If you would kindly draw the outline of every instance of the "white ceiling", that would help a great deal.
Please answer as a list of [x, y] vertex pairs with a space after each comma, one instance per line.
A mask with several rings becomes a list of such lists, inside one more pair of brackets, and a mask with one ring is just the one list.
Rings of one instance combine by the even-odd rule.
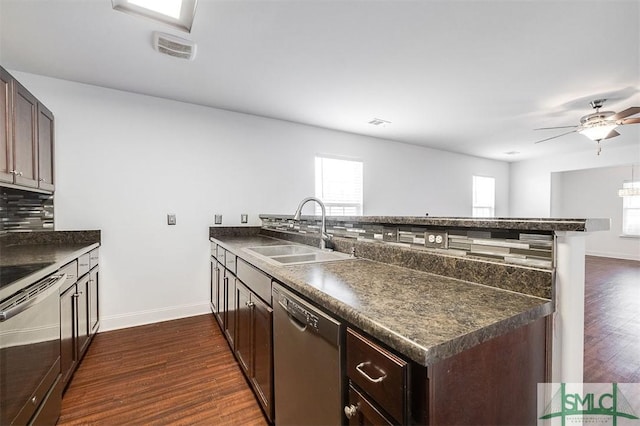
[[[640, 1], [450, 1], [433, 1], [199, 0], [191, 34], [185, 33], [152, 21], [113, 10], [109, 0], [0, 0], [0, 62], [5, 68], [177, 100], [491, 158], [512, 161], [575, 151], [595, 150], [595, 143], [578, 133], [536, 145], [533, 141], [557, 134], [553, 131], [532, 131], [537, 127], [576, 125], [581, 116], [591, 112], [588, 101], [602, 96], [613, 98], [604, 109], [618, 111], [640, 103]], [[197, 56], [193, 62], [158, 54], [151, 46], [152, 31], [160, 30], [197, 42]], [[620, 127], [621, 136], [603, 142], [603, 150], [612, 145], [640, 144], [640, 124]], [[367, 123], [375, 117], [392, 122], [384, 128]]]

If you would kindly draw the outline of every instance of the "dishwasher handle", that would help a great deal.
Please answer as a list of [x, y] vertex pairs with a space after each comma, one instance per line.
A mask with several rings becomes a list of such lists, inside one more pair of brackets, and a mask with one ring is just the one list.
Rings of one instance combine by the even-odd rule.
[[340, 335], [341, 323], [314, 306], [312, 304], [297, 297], [279, 285], [274, 283], [272, 290], [272, 294], [275, 306], [282, 309], [289, 316], [289, 321], [300, 331], [312, 332], [320, 336], [335, 346], [340, 346]]
[[306, 331], [307, 327], [307, 324], [299, 320], [292, 314], [284, 303], [280, 300], [279, 299], [278, 303], [285, 312], [287, 313], [289, 320], [295, 328], [302, 332]]

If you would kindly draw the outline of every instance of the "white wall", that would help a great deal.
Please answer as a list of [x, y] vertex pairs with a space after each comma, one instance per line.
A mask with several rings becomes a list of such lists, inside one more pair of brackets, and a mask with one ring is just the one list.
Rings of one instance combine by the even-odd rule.
[[[620, 238], [621, 230], [621, 201], [617, 194], [617, 190], [622, 184], [623, 180], [630, 178], [630, 163], [640, 161], [640, 141], [637, 129], [625, 128], [626, 137], [635, 139], [635, 144], [619, 147], [612, 142], [624, 137], [618, 137], [604, 147], [600, 156], [591, 151], [548, 158], [512, 163], [510, 170], [510, 212], [512, 216], [523, 217], [557, 217], [608, 218], [612, 220], [611, 230], [592, 233], [586, 239], [586, 253], [592, 255], [640, 260], [637, 239]], [[575, 174], [562, 172], [575, 172]]]
[[[207, 312], [209, 269], [208, 227], [212, 225], [214, 212], [223, 214], [224, 225], [238, 225], [240, 213], [249, 213], [250, 224], [259, 225], [258, 213], [293, 213], [299, 201], [314, 192], [314, 155], [318, 153], [360, 158], [364, 161], [364, 208], [367, 215], [416, 215], [469, 216], [471, 211], [471, 177], [474, 173], [496, 177], [496, 215], [508, 216], [509, 168], [507, 163], [476, 158], [378, 139], [220, 110], [17, 72], [11, 73], [51, 109], [56, 116], [56, 176], [55, 215], [56, 229], [102, 229], [100, 304], [103, 330]], [[177, 214], [177, 226], [166, 226], [166, 213]]]
[[562, 196], [554, 198], [556, 205], [552, 204], [552, 211], [557, 212], [558, 217], [606, 217], [611, 219], [611, 229], [607, 232], [595, 232], [588, 235], [586, 239], [586, 252], [593, 255], [636, 260], [640, 260], [640, 238], [622, 237], [622, 199], [617, 194], [623, 183], [631, 179], [631, 165], [614, 167], [598, 168], [557, 173], [552, 173], [552, 193], [559, 192]]

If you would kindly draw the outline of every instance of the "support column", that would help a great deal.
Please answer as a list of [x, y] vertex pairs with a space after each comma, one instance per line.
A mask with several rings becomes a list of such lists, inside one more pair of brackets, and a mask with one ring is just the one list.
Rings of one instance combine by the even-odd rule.
[[552, 382], [583, 383], [584, 342], [584, 313], [585, 291], [585, 238], [588, 234], [584, 232], [563, 232], [556, 232], [556, 267], [555, 290], [556, 311], [554, 315], [553, 328], [552, 359]]

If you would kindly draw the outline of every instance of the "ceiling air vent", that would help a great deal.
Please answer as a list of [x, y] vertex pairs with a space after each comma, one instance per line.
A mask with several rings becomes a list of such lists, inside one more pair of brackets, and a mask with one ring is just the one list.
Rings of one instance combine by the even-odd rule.
[[158, 32], [153, 32], [153, 47], [159, 52], [170, 56], [192, 60], [194, 59], [196, 52], [196, 45], [194, 42], [177, 37], [169, 34]]

